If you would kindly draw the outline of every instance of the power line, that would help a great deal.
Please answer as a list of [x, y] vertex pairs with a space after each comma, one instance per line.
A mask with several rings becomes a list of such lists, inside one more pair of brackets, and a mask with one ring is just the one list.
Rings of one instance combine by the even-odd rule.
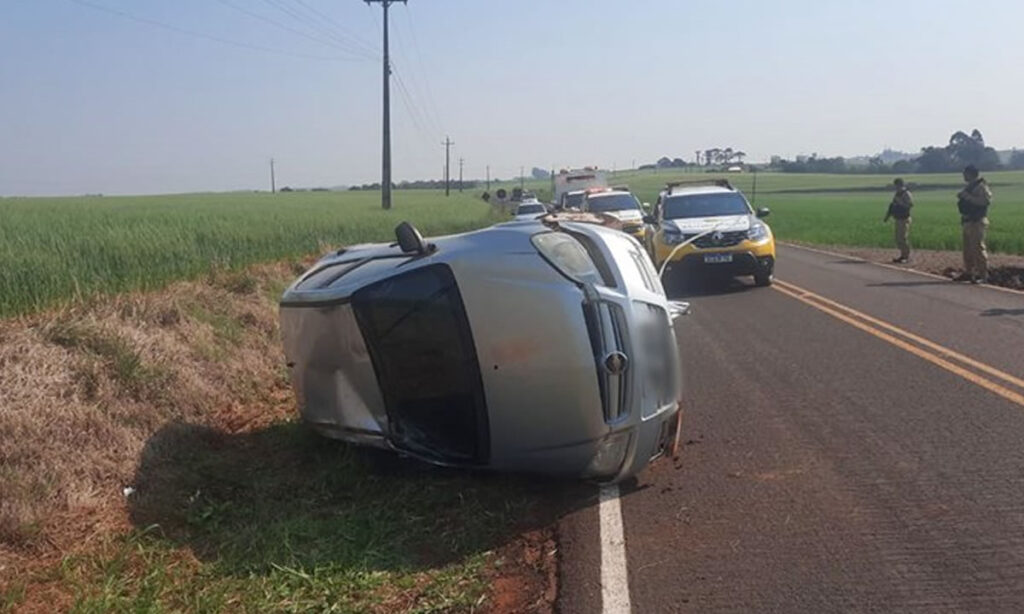
[[420, 120], [424, 117], [419, 112], [418, 108], [413, 98], [394, 63], [392, 63], [392, 73], [395, 78], [401, 100], [409, 115], [414, 125], [421, 135], [429, 141], [432, 137], [430, 135], [429, 130], [425, 129]]
[[[415, 31], [411, 14], [406, 3], [405, 17], [418, 66], [419, 71], [411, 71], [410, 76], [411, 84], [414, 90], [423, 92], [425, 102], [423, 106], [425, 115], [438, 133], [445, 133], [444, 124], [441, 118], [430, 83], [430, 71], [426, 68]], [[399, 35], [398, 42], [404, 52], [405, 47], [402, 43], [402, 39]], [[420, 87], [420, 76], [423, 80], [423, 88]]]
[[380, 54], [380, 48], [373, 43], [366, 41], [350, 30], [346, 28], [341, 24], [317, 9], [309, 5], [303, 0], [294, 0], [301, 6], [314, 15], [318, 17], [330, 26], [342, 32], [343, 34], [354, 42], [362, 46], [371, 53], [378, 55]]
[[287, 51], [219, 37], [169, 24], [156, 20], [140, 16], [121, 10], [94, 3], [87, 0], [68, 0], [76, 4], [126, 19], [174, 32], [241, 48], [303, 59], [308, 59], [324, 61], [363, 61], [359, 58], [318, 56]]
[[304, 14], [284, 4], [279, 0], [264, 0], [265, 3], [275, 8], [296, 20], [310, 27], [321, 34], [333, 40], [337, 43], [342, 46], [350, 53], [373, 60], [379, 59], [379, 55], [374, 51], [369, 51], [341, 35], [322, 25], [315, 20]]
[[330, 40], [319, 37], [297, 29], [266, 16], [237, 5], [229, 0], [216, 0], [226, 6], [253, 18], [264, 22], [286, 31], [327, 46], [347, 52], [349, 50], [342, 46]]

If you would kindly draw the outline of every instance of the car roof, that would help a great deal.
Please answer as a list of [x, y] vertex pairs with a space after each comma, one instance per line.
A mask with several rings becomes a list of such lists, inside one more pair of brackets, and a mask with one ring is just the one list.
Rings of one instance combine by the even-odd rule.
[[668, 196], [688, 195], [697, 194], [730, 193], [734, 193], [737, 191], [719, 186], [706, 186], [677, 186], [666, 190]]
[[631, 195], [631, 192], [624, 190], [603, 190], [601, 191], [591, 192], [587, 194], [587, 198], [598, 198], [615, 195]]

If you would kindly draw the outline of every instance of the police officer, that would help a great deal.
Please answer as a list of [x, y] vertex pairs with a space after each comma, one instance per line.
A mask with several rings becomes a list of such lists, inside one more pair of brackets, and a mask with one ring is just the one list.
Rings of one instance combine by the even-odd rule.
[[962, 173], [967, 186], [958, 193], [958, 209], [961, 215], [963, 244], [964, 273], [956, 279], [960, 281], [969, 281], [974, 284], [987, 282], [987, 257], [985, 237], [989, 222], [987, 215], [991, 201], [992, 193], [985, 179], [981, 177], [978, 169], [973, 165], [968, 165]]
[[911, 209], [913, 205], [912, 193], [907, 188], [902, 178], [896, 178], [893, 183], [896, 189], [883, 222], [887, 222], [892, 217], [895, 221], [895, 241], [900, 253], [898, 257], [893, 259], [893, 263], [908, 263], [910, 254], [909, 235], [911, 220]]

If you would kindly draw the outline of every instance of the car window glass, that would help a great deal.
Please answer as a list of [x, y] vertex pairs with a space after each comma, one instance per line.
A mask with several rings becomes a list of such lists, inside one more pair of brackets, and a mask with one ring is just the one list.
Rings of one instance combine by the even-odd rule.
[[640, 210], [640, 206], [636, 198], [629, 194], [615, 194], [611, 195], [588, 198], [587, 209], [592, 212], [605, 212], [629, 210]]
[[471, 332], [459, 290], [451, 270], [445, 265], [433, 265], [383, 280], [357, 291], [353, 296], [353, 308], [367, 344], [387, 409], [392, 435], [397, 443], [419, 453], [441, 458], [472, 462], [483, 461], [487, 451], [487, 421], [481, 378]]
[[670, 219], [732, 215], [749, 215], [751, 210], [745, 199], [741, 194], [733, 192], [682, 195], [666, 197], [664, 201], [664, 219]]

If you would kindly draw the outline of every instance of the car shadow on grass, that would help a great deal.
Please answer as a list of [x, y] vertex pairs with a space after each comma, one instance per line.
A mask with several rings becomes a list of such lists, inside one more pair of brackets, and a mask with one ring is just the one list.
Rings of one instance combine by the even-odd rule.
[[167, 425], [148, 441], [136, 473], [130, 512], [133, 525], [191, 549], [199, 560], [215, 564], [218, 574], [251, 577], [286, 568], [305, 573], [329, 572], [344, 575], [383, 572], [409, 573], [442, 567], [496, 549], [526, 531], [551, 526], [562, 513], [596, 501], [593, 487], [536, 478], [437, 468], [386, 453], [369, 452], [318, 436], [301, 423], [289, 422], [242, 434], [230, 434], [203, 426], [184, 424]]

